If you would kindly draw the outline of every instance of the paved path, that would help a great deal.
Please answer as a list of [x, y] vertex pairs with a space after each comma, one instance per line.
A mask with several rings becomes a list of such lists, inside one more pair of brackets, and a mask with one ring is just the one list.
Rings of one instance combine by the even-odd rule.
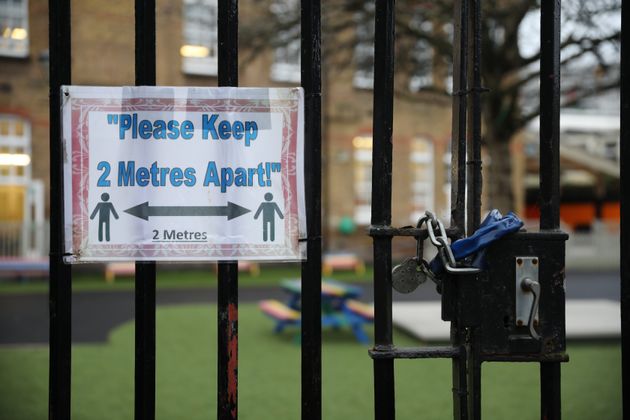
[[[119, 325], [132, 319], [134, 315], [134, 291], [85, 291], [73, 293], [72, 324], [73, 343], [104, 342], [112, 329]], [[42, 293], [19, 295], [21, 294], [0, 295], [0, 345], [15, 344], [46, 344], [48, 340], [48, 296]], [[619, 299], [619, 278], [616, 272], [593, 273], [578, 272], [567, 274], [567, 299]], [[165, 305], [196, 303], [216, 303], [216, 289], [201, 288], [199, 289], [162, 289], [157, 291], [157, 305]], [[244, 303], [269, 298], [284, 300], [286, 296], [278, 287], [247, 287], [239, 290], [239, 301]], [[402, 295], [394, 292], [394, 301], [435, 301], [440, 298], [432, 284], [425, 284], [412, 294]], [[363, 301], [372, 302], [373, 298], [371, 284], [361, 284], [364, 290]]]

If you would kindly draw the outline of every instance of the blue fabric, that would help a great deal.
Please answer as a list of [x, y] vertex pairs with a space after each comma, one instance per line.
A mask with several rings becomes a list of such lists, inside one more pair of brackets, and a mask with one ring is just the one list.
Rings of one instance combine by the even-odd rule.
[[[502, 216], [498, 210], [494, 209], [485, 217], [478, 230], [472, 235], [468, 237], [460, 239], [452, 243], [451, 247], [455, 260], [459, 261], [472, 255], [477, 254], [473, 260], [471, 266], [483, 269], [485, 268], [485, 248], [493, 242], [510, 233], [518, 231], [523, 225], [522, 220], [511, 211], [506, 216]], [[438, 254], [430, 263], [430, 269], [436, 275], [440, 275], [444, 270], [443, 264]]]

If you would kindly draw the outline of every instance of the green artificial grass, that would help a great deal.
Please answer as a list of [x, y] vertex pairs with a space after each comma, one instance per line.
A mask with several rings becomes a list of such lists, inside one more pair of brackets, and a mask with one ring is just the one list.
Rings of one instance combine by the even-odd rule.
[[[162, 306], [157, 309], [157, 384], [156, 407], [157, 419], [207, 419], [216, 417], [216, 305]], [[298, 419], [300, 410], [300, 351], [295, 328], [278, 335], [272, 333], [273, 322], [264, 317], [254, 304], [242, 304], [239, 313], [239, 415], [240, 419], [265, 420]], [[73, 346], [72, 407], [73, 419], [133, 419], [134, 325], [130, 322], [115, 329], [106, 344]], [[618, 343], [570, 344], [571, 362], [562, 366], [563, 418], [575, 420], [621, 419], [620, 366], [620, 348]], [[323, 419], [373, 419], [373, 391], [372, 364], [365, 347], [357, 343], [349, 330], [324, 331], [323, 356]], [[47, 419], [48, 347], [0, 347], [0, 419], [30, 420]], [[452, 419], [450, 360], [402, 360], [396, 362], [396, 405], [398, 419]], [[483, 365], [483, 419], [539, 419], [538, 364], [492, 364]], [[395, 340], [399, 346], [419, 345], [413, 339], [397, 333]]]
[[[157, 288], [211, 288], [217, 286], [217, 276], [213, 265], [208, 265], [205, 270], [198, 268], [189, 268], [184, 265], [173, 264], [165, 265], [158, 264]], [[278, 286], [283, 279], [300, 278], [300, 264], [288, 264], [283, 266], [260, 264], [260, 274], [255, 276], [247, 272], [239, 272], [239, 287]], [[104, 273], [83, 272], [79, 269], [73, 274], [73, 291], [130, 290], [134, 289], [134, 280], [132, 276], [117, 277], [113, 283], [105, 282]], [[0, 282], [0, 294], [25, 293], [48, 293], [48, 279], [42, 279], [18, 280], [4, 279]], [[351, 271], [345, 271], [335, 272], [331, 277], [337, 280], [347, 282], [372, 282], [372, 269], [368, 268], [364, 274], [358, 275]]]

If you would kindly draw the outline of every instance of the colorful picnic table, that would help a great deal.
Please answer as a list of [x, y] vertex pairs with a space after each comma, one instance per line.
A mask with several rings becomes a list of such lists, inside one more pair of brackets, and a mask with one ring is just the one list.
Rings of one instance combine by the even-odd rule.
[[[346, 284], [326, 278], [322, 283], [322, 327], [330, 327], [335, 328], [350, 327], [357, 340], [364, 344], [369, 344], [369, 338], [363, 329], [364, 324], [373, 322], [373, 310], [371, 306], [356, 300], [361, 294], [363, 290], [359, 287]], [[283, 303], [276, 300], [266, 300], [260, 302], [260, 308], [267, 315], [276, 321], [275, 332], [281, 332], [287, 325], [299, 325], [301, 316], [301, 281], [296, 279], [282, 281], [281, 287], [289, 294], [288, 303]]]

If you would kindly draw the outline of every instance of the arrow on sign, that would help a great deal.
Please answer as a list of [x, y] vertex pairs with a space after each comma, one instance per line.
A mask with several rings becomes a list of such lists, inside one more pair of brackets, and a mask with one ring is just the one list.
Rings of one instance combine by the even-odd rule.
[[127, 213], [142, 219], [147, 220], [152, 216], [226, 216], [230, 220], [252, 211], [248, 209], [228, 201], [226, 206], [150, 206], [148, 201], [123, 211]]

